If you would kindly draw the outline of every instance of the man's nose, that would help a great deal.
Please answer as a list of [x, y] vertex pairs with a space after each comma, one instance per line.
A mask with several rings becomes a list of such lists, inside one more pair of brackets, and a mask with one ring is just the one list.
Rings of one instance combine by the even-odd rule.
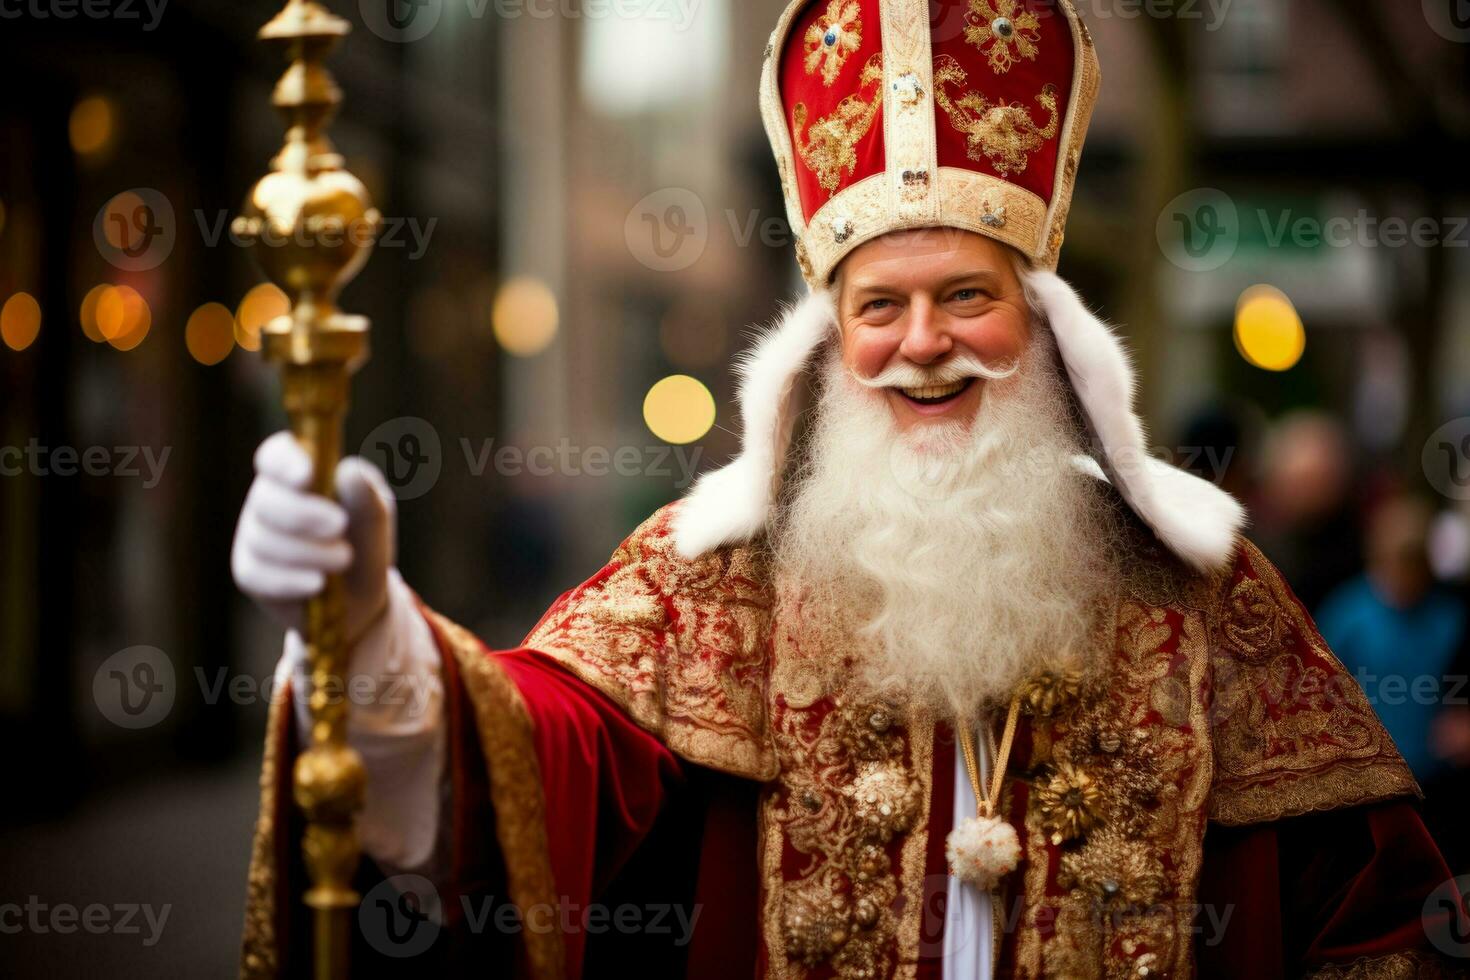
[[921, 298], [910, 304], [908, 324], [898, 352], [915, 364], [929, 364], [948, 354], [954, 348], [953, 340], [946, 329], [943, 316], [927, 298]]

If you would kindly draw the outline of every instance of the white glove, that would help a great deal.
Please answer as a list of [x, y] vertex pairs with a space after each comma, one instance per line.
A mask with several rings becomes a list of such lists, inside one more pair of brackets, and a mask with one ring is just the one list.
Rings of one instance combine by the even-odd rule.
[[238, 587], [288, 630], [300, 630], [306, 600], [320, 593], [328, 573], [346, 573], [346, 635], [350, 644], [383, 613], [388, 599], [388, 573], [395, 556], [396, 503], [387, 482], [374, 466], [357, 456], [340, 461], [334, 480], [340, 504], [310, 491], [313, 461], [289, 432], [279, 432], [264, 441], [255, 454], [256, 477], [243, 505], [232, 550], [232, 571]]
[[446, 852], [440, 820], [446, 750], [443, 683], [436, 642], [408, 587], [394, 569], [396, 503], [384, 477], [361, 457], [342, 460], [334, 475], [339, 504], [309, 491], [313, 462], [288, 431], [265, 439], [255, 455], [256, 476], [243, 506], [232, 551], [232, 570], [238, 587], [288, 630], [276, 683], [293, 685], [297, 728], [304, 739], [310, 728], [305, 648], [299, 634], [306, 600], [320, 592], [328, 573], [344, 573], [346, 589], [346, 635], [353, 646], [349, 684], [348, 740], [362, 755], [368, 778], [359, 829], [364, 849], [388, 872], [409, 871], [442, 878]]

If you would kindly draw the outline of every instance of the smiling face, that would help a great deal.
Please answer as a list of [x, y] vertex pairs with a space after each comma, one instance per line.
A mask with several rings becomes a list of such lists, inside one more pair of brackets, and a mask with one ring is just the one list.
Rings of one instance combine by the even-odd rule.
[[925, 229], [890, 235], [862, 244], [843, 260], [835, 276], [844, 365], [853, 375], [884, 398], [901, 431], [936, 422], [969, 425], [978, 414], [988, 374], [1013, 368], [1029, 341], [1029, 313], [1011, 248], [983, 236], [954, 229]]

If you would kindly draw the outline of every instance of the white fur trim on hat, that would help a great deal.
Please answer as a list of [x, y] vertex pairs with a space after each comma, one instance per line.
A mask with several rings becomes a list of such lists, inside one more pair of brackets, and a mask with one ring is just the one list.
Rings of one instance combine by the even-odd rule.
[[765, 528], [774, 501], [795, 421], [793, 394], [796, 382], [819, 344], [836, 330], [836, 308], [831, 294], [819, 289], [787, 310], [779, 322], [761, 336], [754, 347], [737, 365], [740, 411], [743, 425], [741, 454], [731, 463], [700, 478], [680, 505], [674, 520], [675, 545], [680, 554], [691, 559], [723, 545], [751, 540]]
[[1245, 522], [1245, 511], [1235, 499], [1215, 485], [1150, 456], [1142, 423], [1134, 410], [1135, 376], [1126, 350], [1111, 329], [1089, 311], [1075, 291], [1055, 274], [1044, 270], [1024, 273], [1026, 286], [1050, 327], [1071, 384], [1101, 450], [1100, 464], [1122, 497], [1167, 548], [1196, 570], [1209, 571], [1224, 565], [1234, 553], [1237, 537]]

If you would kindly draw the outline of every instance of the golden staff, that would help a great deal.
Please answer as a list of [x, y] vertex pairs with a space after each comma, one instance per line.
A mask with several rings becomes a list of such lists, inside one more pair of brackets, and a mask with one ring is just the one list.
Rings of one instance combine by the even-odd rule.
[[[281, 366], [284, 402], [293, 432], [314, 461], [314, 492], [332, 496], [352, 373], [367, 359], [368, 320], [340, 312], [335, 305], [338, 292], [365, 264], [382, 221], [362, 183], [347, 171], [324, 132], [342, 96], [322, 61], [351, 26], [311, 0], [287, 0], [286, 6], [258, 32], [258, 38], [284, 46], [290, 64], [274, 89], [272, 101], [286, 121], [285, 141], [268, 174], [255, 185], [231, 230], [250, 244], [266, 275], [286, 292], [292, 309], [263, 329], [264, 355]], [[311, 745], [295, 760], [294, 797], [307, 819], [302, 848], [312, 884], [303, 899], [314, 911], [313, 960], [316, 980], [347, 977], [351, 912], [360, 900], [351, 883], [360, 859], [355, 817], [362, 804], [366, 776], [360, 757], [346, 742], [347, 707], [343, 684], [348, 652], [344, 632], [344, 590], [340, 576], [328, 576], [323, 592], [307, 604], [304, 631], [310, 677]]]

